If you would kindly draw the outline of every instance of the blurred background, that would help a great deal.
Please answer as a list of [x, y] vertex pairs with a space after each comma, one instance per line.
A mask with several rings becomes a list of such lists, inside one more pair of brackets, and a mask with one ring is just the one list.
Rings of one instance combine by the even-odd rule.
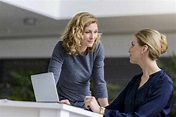
[[[60, 39], [61, 34], [64, 30], [67, 24], [72, 17], [79, 12], [86, 11], [91, 13], [98, 17], [99, 23], [99, 31], [103, 33], [101, 40], [104, 46], [105, 52], [105, 79], [107, 83], [109, 94], [109, 101], [111, 102], [119, 93], [130, 79], [141, 71], [137, 65], [133, 65], [129, 63], [128, 51], [132, 39], [137, 31], [146, 28], [152, 28], [164, 33], [167, 37], [169, 45], [169, 49], [161, 58], [157, 63], [165, 70], [166, 70], [173, 79], [176, 88], [176, 56], [175, 58], [176, 48], [176, 0], [102, 0], [0, 0], [0, 98], [5, 98], [13, 100], [33, 101], [35, 100], [29, 75], [34, 74], [47, 72], [48, 63], [53, 49], [55, 45]], [[176, 102], [174, 99], [172, 113], [172, 116], [175, 117], [176, 113]], [[176, 100], [176, 90], [174, 93], [174, 98]]]

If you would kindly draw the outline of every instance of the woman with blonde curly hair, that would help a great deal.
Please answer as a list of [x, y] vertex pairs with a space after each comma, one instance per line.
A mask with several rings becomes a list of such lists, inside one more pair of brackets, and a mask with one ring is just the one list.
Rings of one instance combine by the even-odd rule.
[[173, 83], [171, 79], [164, 70], [160, 69], [157, 64], [156, 60], [160, 57], [161, 54], [165, 53], [168, 47], [166, 36], [153, 29], [145, 29], [136, 33], [131, 43], [131, 47], [129, 49], [130, 63], [139, 65], [143, 72], [133, 77], [125, 88], [111, 104], [104, 108], [104, 107], [99, 106], [94, 97], [90, 96], [86, 96], [85, 99], [85, 105], [87, 109], [91, 109], [94, 112], [102, 114], [105, 117], [169, 117], [170, 110], [171, 110], [172, 99], [173, 89], [174, 91]]
[[82, 12], [77, 14], [71, 19], [61, 37], [62, 41], [59, 41], [56, 45], [53, 51], [52, 56], [49, 63], [48, 72], [53, 72], [54, 74], [55, 80], [57, 84], [58, 94], [61, 101], [59, 102], [63, 103], [68, 104], [79, 107], [84, 108], [84, 97], [87, 95], [91, 96], [90, 85], [90, 79], [93, 78], [94, 95], [103, 107], [108, 105], [107, 96], [108, 98], [106, 83], [104, 79], [104, 49], [102, 44], [100, 41], [101, 34], [98, 31], [98, 21], [96, 17], [91, 14], [87, 12]]

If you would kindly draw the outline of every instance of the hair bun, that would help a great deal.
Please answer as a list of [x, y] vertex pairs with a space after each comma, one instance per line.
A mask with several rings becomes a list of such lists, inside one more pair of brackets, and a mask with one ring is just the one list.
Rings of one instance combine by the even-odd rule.
[[166, 37], [164, 34], [161, 34], [161, 41], [160, 39], [161, 47], [161, 54], [165, 53], [167, 51], [168, 47], [168, 45]]

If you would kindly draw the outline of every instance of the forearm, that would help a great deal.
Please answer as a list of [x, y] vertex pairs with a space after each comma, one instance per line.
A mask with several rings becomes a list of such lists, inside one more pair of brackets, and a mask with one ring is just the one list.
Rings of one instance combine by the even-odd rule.
[[109, 105], [108, 100], [107, 98], [98, 98], [98, 101], [101, 107], [105, 107]]

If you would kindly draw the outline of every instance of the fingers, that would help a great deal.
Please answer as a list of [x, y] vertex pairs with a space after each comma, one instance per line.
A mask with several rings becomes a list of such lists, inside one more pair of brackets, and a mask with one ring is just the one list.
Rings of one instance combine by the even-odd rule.
[[84, 100], [85, 101], [91, 101], [96, 98], [92, 96], [86, 96]]
[[91, 108], [91, 104], [92, 102], [95, 98], [92, 96], [86, 96], [84, 100], [86, 109], [90, 109]]
[[69, 100], [65, 99], [67, 100], [64, 100], [58, 101], [63, 104], [67, 104], [70, 105], [70, 104]]

